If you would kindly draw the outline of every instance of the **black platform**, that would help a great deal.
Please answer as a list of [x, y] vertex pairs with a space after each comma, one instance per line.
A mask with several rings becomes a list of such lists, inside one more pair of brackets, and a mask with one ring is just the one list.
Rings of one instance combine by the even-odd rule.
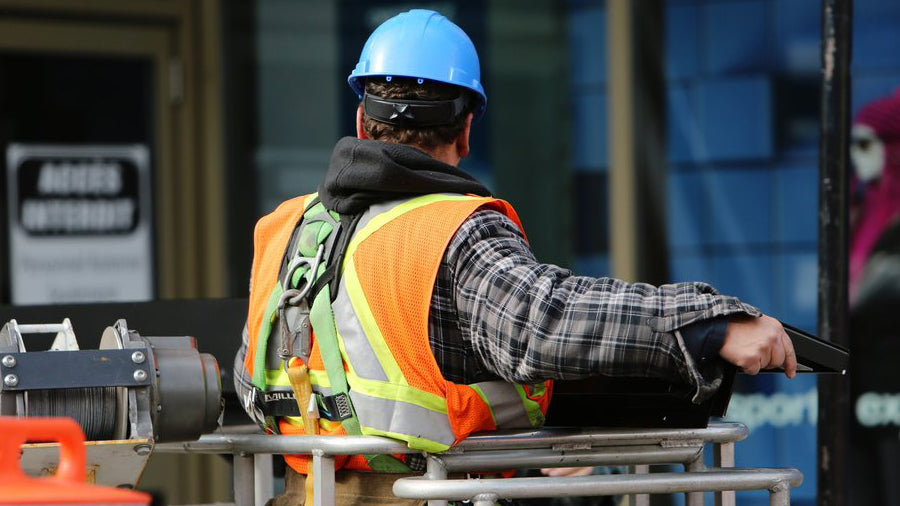
[[[707, 426], [710, 418], [725, 416], [732, 394], [736, 369], [727, 365], [723, 383], [713, 397], [700, 404], [691, 403], [692, 390], [685, 386], [677, 386], [664, 381], [641, 378], [621, 378], [599, 377], [576, 381], [555, 381], [553, 397], [547, 416], [546, 425], [552, 427], [625, 427], [648, 428], [702, 428]], [[792, 341], [798, 360], [798, 373], [846, 373], [849, 361], [849, 354], [847, 350], [789, 325], [784, 327]], [[782, 373], [779, 369], [764, 372]]]

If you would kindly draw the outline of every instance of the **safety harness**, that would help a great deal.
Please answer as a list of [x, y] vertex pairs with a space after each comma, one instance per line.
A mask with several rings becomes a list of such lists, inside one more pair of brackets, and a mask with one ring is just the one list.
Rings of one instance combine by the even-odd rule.
[[[318, 417], [341, 423], [347, 435], [362, 435], [361, 427], [349, 395], [349, 386], [341, 354], [332, 303], [337, 292], [344, 255], [361, 215], [346, 216], [326, 209], [317, 196], [313, 196], [294, 229], [282, 260], [279, 279], [270, 296], [259, 338], [253, 380], [257, 392], [255, 404], [262, 416], [267, 432], [278, 433], [277, 417], [301, 416], [306, 434], [318, 434]], [[330, 395], [313, 392], [308, 371], [309, 358], [312, 350], [312, 332], [314, 332], [330, 386]], [[374, 472], [410, 472], [409, 468], [400, 460], [389, 455], [365, 455], [367, 462]], [[277, 355], [283, 370], [276, 372], [281, 378], [266, 377], [274, 371], [265, 371], [266, 350], [277, 344]], [[277, 323], [279, 343], [269, 343]], [[290, 392], [278, 387], [285, 384], [284, 375], [290, 384]]]

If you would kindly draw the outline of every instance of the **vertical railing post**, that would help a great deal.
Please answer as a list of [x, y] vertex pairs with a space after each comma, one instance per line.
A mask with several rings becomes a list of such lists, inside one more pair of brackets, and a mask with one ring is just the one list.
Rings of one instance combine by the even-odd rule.
[[790, 485], [786, 483], [781, 483], [769, 491], [770, 495], [770, 506], [790, 506]]
[[[428, 454], [426, 458], [427, 465], [426, 472], [426, 478], [433, 480], [442, 480], [448, 478], [448, 473], [444, 464], [440, 457]], [[448, 506], [448, 501], [444, 500], [428, 500], [428, 506]]]
[[[630, 506], [650, 506], [650, 498], [649, 494], [634, 494], [630, 496], [631, 499]], [[629, 467], [629, 471], [633, 474], [649, 474], [650, 470], [650, 465], [633, 465]]]
[[254, 506], [255, 496], [254, 457], [252, 454], [242, 452], [234, 454], [233, 460], [234, 494], [235, 506]]
[[[818, 256], [819, 268], [818, 331], [823, 339], [849, 347], [848, 262], [849, 229], [848, 224], [849, 190], [850, 70], [852, 0], [822, 0], [822, 81], [819, 167], [820, 166]], [[847, 377], [839, 375], [820, 375], [818, 379], [818, 396], [817, 463], [818, 505], [823, 506], [844, 506], [848, 501], [846, 470], [849, 455], [847, 441], [849, 425], [849, 386]]]
[[[685, 468], [686, 472], [703, 472], [706, 468], [703, 459], [704, 457], [702, 451], [695, 459], [685, 464]], [[685, 494], [686, 498], [686, 506], [704, 506], [704, 496], [703, 492], [688, 492]]]
[[314, 506], [335, 506], [335, 461], [334, 456], [326, 455], [320, 450], [312, 451], [313, 485]]
[[[733, 468], [735, 464], [735, 447], [733, 442], [728, 442], [724, 443], [716, 443], [713, 445], [714, 451], [714, 465], [718, 468]], [[715, 501], [715, 506], [735, 506], [736, 502], [736, 498], [735, 491], [722, 491], [714, 493]]]
[[273, 471], [273, 456], [270, 454], [256, 454], [253, 456], [254, 464], [254, 489], [255, 506], [263, 506], [270, 499], [274, 496]]

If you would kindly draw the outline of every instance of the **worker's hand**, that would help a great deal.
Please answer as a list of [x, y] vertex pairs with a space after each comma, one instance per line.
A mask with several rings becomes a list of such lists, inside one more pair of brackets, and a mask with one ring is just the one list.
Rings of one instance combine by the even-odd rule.
[[542, 468], [541, 473], [547, 476], [554, 477], [563, 477], [586, 476], [591, 474], [593, 470], [593, 467], [560, 467], [556, 468]]
[[733, 317], [729, 319], [724, 343], [719, 353], [722, 358], [738, 367], [745, 373], [754, 375], [763, 369], [782, 368], [788, 377], [792, 378], [796, 375], [797, 363], [792, 342], [779, 321], [766, 315], [758, 317], [747, 316]]

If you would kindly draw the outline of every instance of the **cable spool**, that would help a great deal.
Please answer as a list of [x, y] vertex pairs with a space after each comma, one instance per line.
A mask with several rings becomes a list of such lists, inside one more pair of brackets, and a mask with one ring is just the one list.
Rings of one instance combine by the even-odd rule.
[[26, 417], [69, 417], [75, 419], [83, 429], [87, 440], [94, 441], [117, 439], [115, 432], [117, 407], [116, 402], [116, 387], [98, 387], [92, 388], [57, 389], [49, 390], [34, 390], [25, 393]]
[[[80, 350], [68, 319], [61, 324], [20, 325], [11, 319], [0, 332], [0, 415], [29, 416], [62, 416], [74, 418], [81, 426], [88, 439], [94, 441], [134, 439], [148, 439], [158, 442], [192, 440], [217, 428], [222, 410], [221, 382], [217, 362], [211, 355], [198, 352], [195, 339], [189, 336], [159, 337], [144, 337], [128, 328], [124, 319], [103, 331], [99, 350]], [[49, 351], [26, 352], [22, 335], [56, 332], [57, 336]]]

